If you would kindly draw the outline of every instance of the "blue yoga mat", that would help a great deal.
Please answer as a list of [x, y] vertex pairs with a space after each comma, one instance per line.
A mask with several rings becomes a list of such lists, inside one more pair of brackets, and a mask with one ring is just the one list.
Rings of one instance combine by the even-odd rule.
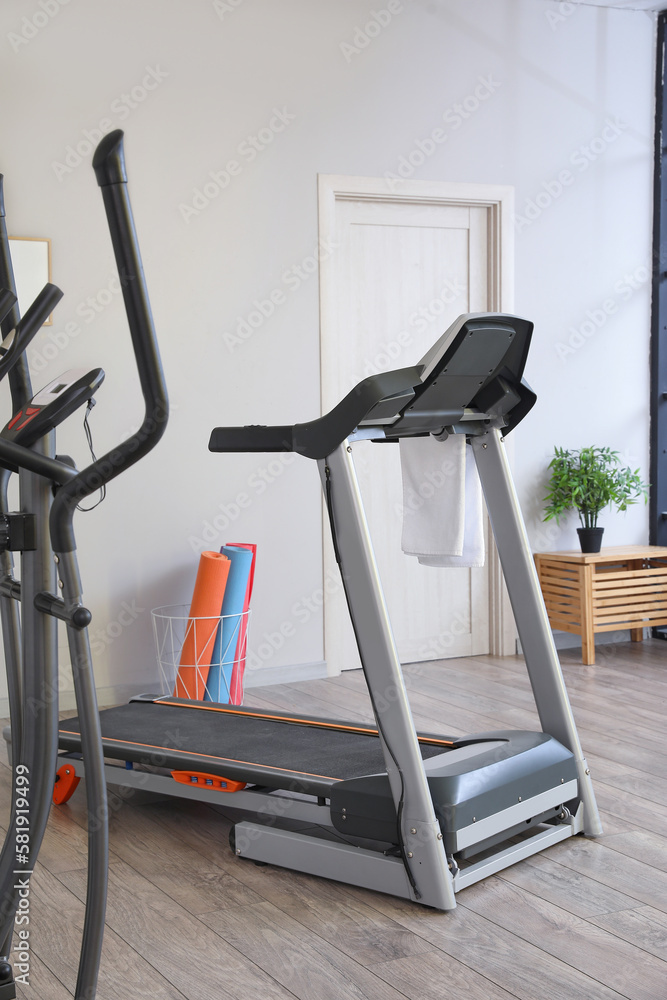
[[221, 615], [224, 620], [218, 628], [210, 666], [204, 700], [224, 703], [228, 703], [230, 699], [232, 672], [240, 633], [248, 583], [253, 561], [253, 551], [228, 545], [221, 547], [220, 552], [230, 559], [230, 568], [221, 610]]

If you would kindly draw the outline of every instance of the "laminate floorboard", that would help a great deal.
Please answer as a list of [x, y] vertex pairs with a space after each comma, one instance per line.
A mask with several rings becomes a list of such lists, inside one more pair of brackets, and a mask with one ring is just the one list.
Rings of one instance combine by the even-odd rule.
[[[603, 837], [569, 839], [459, 893], [457, 910], [444, 914], [381, 894], [235, 858], [227, 843], [233, 816], [222, 796], [208, 803], [158, 799], [149, 795], [111, 795], [109, 904], [98, 999], [227, 1000], [522, 1000], [663, 1000], [667, 995], [667, 744], [665, 737], [667, 642], [651, 640], [598, 647], [598, 663], [583, 667], [577, 649], [561, 652], [561, 663], [594, 782], [604, 826]], [[17, 991], [24, 1000], [65, 1000], [73, 995], [83, 922], [86, 870], [85, 794], [82, 785], [67, 805], [53, 809], [31, 888], [31, 982]], [[406, 684], [418, 728], [453, 735], [503, 728], [538, 728], [535, 706], [522, 659], [478, 656], [405, 666]], [[335, 677], [247, 690], [246, 705], [365, 722], [373, 721], [370, 702], [361, 673], [354, 670]], [[0, 833], [7, 823], [11, 778], [3, 748], [0, 752]]]

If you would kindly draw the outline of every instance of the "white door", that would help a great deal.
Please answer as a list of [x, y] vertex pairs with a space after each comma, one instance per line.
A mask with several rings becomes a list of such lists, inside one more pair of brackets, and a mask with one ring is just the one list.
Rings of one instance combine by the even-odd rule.
[[[501, 307], [502, 277], [501, 260], [507, 260], [507, 233], [501, 234], [510, 198], [508, 189], [402, 182], [399, 192], [390, 192], [384, 180], [320, 176], [320, 229], [329, 251], [320, 262], [322, 411], [327, 412], [358, 382], [369, 374], [415, 364], [460, 313], [509, 309], [506, 295]], [[490, 635], [497, 633], [497, 624], [489, 620], [494, 608], [494, 552], [483, 569], [437, 569], [423, 566], [401, 552], [402, 488], [398, 445], [355, 444], [353, 453], [383, 587], [401, 661], [410, 662], [490, 652]], [[325, 521], [324, 544], [325, 596], [325, 655], [330, 673], [360, 666], [342, 587], [333, 585], [339, 576]]]

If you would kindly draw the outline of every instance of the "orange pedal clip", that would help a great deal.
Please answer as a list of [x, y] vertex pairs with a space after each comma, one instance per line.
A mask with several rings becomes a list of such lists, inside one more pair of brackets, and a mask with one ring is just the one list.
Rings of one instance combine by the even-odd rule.
[[247, 783], [224, 778], [219, 776], [201, 772], [183, 771], [172, 771], [171, 773], [174, 780], [187, 785], [205, 787], [225, 792], [236, 792], [245, 788]]
[[53, 794], [53, 803], [57, 805], [63, 804], [67, 802], [78, 786], [80, 779], [76, 774], [75, 769], [70, 765], [64, 765], [57, 771]]

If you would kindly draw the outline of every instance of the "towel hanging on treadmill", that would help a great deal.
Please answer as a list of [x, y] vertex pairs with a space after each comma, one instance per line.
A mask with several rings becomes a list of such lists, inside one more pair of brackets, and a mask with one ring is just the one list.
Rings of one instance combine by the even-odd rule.
[[453, 434], [443, 441], [430, 437], [401, 438], [399, 442], [403, 482], [403, 518], [402, 549], [407, 554], [416, 556], [421, 564], [439, 567], [482, 567], [485, 561], [482, 492], [472, 449], [466, 442], [465, 435]]

